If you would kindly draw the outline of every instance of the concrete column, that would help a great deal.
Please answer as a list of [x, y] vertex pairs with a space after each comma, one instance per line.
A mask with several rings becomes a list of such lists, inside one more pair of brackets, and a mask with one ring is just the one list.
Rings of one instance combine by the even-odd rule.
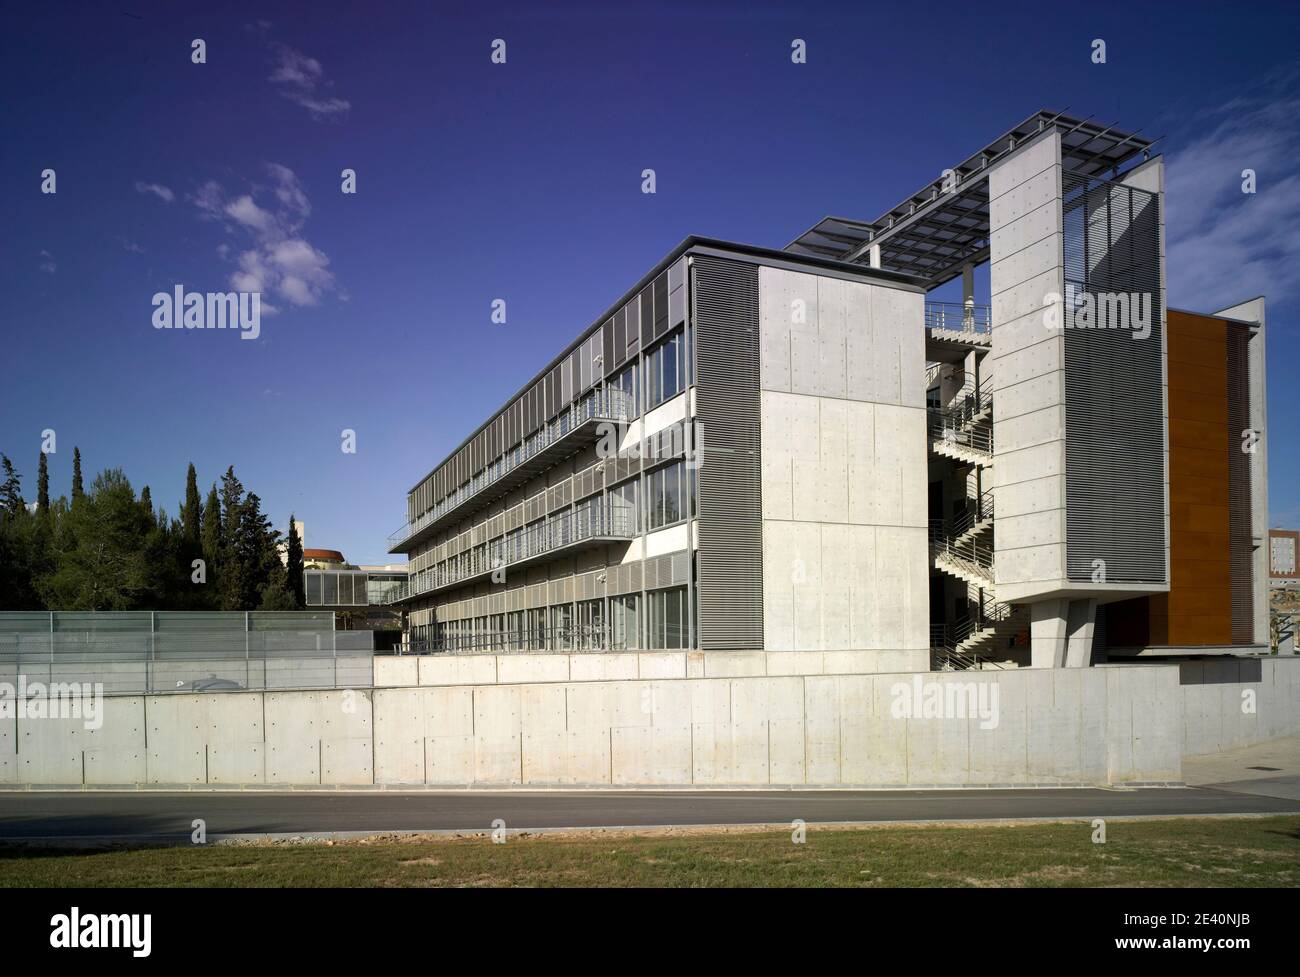
[[1068, 601], [1061, 599], [1049, 599], [1030, 604], [1031, 626], [1031, 666], [1037, 668], [1058, 668], [1064, 666], [1067, 637], [1067, 627]]
[[870, 267], [878, 269], [881, 268], [881, 251], [879, 245], [874, 244], [870, 247], [869, 256], [869, 261]]
[[1087, 667], [1091, 665], [1097, 601], [1091, 598], [1071, 600], [1056, 598], [1030, 604], [1031, 624], [1031, 666], [1036, 667]]
[[1079, 599], [1070, 601], [1067, 626], [1067, 640], [1065, 662], [1065, 667], [1089, 667], [1092, 662], [1093, 643], [1097, 603], [1097, 599]]

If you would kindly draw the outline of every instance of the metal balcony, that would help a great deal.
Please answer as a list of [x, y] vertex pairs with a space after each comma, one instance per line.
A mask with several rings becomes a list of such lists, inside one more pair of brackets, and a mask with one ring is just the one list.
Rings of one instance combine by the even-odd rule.
[[924, 310], [926, 337], [926, 360], [933, 362], [959, 362], [971, 350], [987, 350], [991, 348], [991, 306], [958, 303], [926, 302]]
[[480, 474], [417, 519], [404, 525], [388, 537], [389, 553], [408, 553], [414, 546], [453, 521], [464, 518], [530, 480], [538, 474], [601, 437], [603, 423], [628, 423], [632, 418], [632, 399], [625, 391], [611, 388], [595, 392], [572, 405], [531, 437], [494, 462]]
[[551, 560], [610, 542], [629, 542], [636, 533], [635, 512], [630, 506], [612, 505], [594, 505], [569, 510], [532, 528], [510, 534], [474, 551], [469, 558], [452, 568], [436, 568], [411, 575], [409, 581], [390, 594], [386, 603], [397, 603], [416, 597], [489, 579], [496, 572], [504, 570], [507, 574], [535, 563]]

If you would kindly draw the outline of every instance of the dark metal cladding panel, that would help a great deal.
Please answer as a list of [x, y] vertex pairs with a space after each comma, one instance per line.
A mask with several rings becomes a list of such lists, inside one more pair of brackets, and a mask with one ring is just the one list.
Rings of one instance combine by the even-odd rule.
[[626, 321], [626, 308], [618, 310], [613, 320], [613, 331], [614, 353], [611, 363], [615, 366], [620, 366], [627, 360]]
[[696, 393], [698, 478], [698, 635], [701, 650], [763, 649], [763, 603], [760, 427], [758, 269], [754, 264], [699, 257], [693, 263], [690, 283], [697, 350], [697, 389]]
[[561, 372], [565, 364], [557, 365], [547, 377], [547, 399], [544, 420], [549, 420], [558, 414], [560, 407], [562, 389], [561, 382]]
[[1064, 251], [1066, 289], [1095, 297], [1123, 295], [1129, 312], [1112, 328], [1068, 328], [1064, 329], [1066, 422], [1067, 578], [1074, 582], [1167, 583], [1164, 470], [1163, 329], [1159, 239], [1161, 196], [1134, 187], [1064, 174]]
[[656, 278], [653, 283], [654, 315], [654, 325], [653, 336], [656, 340], [667, 332], [669, 323], [668, 308], [668, 275], [666, 271]]
[[615, 366], [614, 343], [614, 334], [613, 319], [606, 322], [602, 328], [601, 337], [601, 347], [602, 365], [599, 371], [599, 378], [602, 379], [612, 374]]
[[639, 294], [637, 301], [639, 306], [640, 337], [642, 349], [649, 346], [653, 340], [653, 291], [652, 286], [646, 286]]
[[1228, 322], [1227, 354], [1229, 445], [1229, 562], [1231, 605], [1231, 636], [1234, 644], [1251, 644], [1254, 640], [1252, 505], [1250, 454], [1242, 449], [1244, 432], [1250, 429], [1249, 392], [1249, 362], [1248, 345], [1251, 340], [1250, 327]]

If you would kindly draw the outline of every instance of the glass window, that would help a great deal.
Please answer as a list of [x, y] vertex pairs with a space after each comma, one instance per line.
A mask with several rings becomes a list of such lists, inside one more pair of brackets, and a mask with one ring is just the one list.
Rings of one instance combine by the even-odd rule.
[[614, 597], [610, 598], [610, 647], [615, 650], [635, 650], [641, 647], [640, 636], [639, 596], [634, 594]]
[[553, 650], [566, 650], [572, 648], [573, 614], [573, 606], [569, 604], [551, 606], [551, 632], [548, 647]]
[[671, 524], [683, 518], [680, 494], [681, 477], [681, 464], [673, 464], [663, 470], [664, 478], [664, 524]]
[[653, 592], [647, 595], [649, 602], [648, 624], [649, 638], [649, 647], [653, 649], [676, 649], [686, 647], [687, 621], [685, 603], [685, 587]]

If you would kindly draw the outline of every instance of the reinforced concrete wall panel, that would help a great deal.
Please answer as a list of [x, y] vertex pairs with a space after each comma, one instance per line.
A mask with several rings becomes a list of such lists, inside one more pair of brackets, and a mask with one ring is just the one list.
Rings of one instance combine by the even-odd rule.
[[693, 777], [696, 784], [739, 785], [759, 785], [769, 783], [769, 731], [767, 722], [751, 722], [696, 724], [694, 728]]
[[641, 652], [636, 654], [638, 677], [642, 679], [683, 678], [687, 677], [687, 652]]
[[497, 682], [497, 655], [448, 655], [444, 656], [421, 656], [419, 660], [419, 684], [423, 686], [493, 684]]
[[[892, 719], [905, 725], [907, 733], [907, 782], [915, 785], [938, 784], [963, 784], [972, 782], [969, 761], [971, 750], [969, 725], [965, 719], [956, 717], [939, 719], [918, 717], [913, 715], [905, 720]], [[946, 688], [953, 680], [944, 673], [933, 673], [926, 679]], [[891, 694], [911, 695], [910, 689], [906, 694], [900, 689], [891, 690]], [[911, 682], [895, 684], [910, 686]]]
[[908, 737], [906, 721], [894, 718], [891, 711], [892, 685], [911, 678], [907, 676], [874, 676], [843, 675], [835, 677], [840, 698], [841, 782], [851, 784], [900, 785], [908, 783]]
[[1065, 429], [1065, 409], [1062, 404], [998, 421], [996, 434], [1000, 451], [1010, 452], [1060, 441]]
[[1065, 519], [1064, 510], [1055, 509], [1037, 513], [1006, 516], [998, 514], [996, 531], [999, 535], [998, 545], [1000, 550], [1009, 551], [1027, 547], [1050, 545], [1060, 539], [1064, 533]]
[[840, 782], [841, 689], [834, 676], [809, 676], [803, 679], [806, 725], [804, 733], [805, 755], [804, 782], [817, 785], [832, 785]]
[[[19, 770], [17, 746], [18, 738], [16, 713], [6, 717], [0, 717], [0, 784], [17, 782], [19, 778]], [[13, 684], [13, 680], [4, 676], [0, 681], [7, 681]]]
[[[1054, 160], [1034, 175], [1025, 175], [1021, 181], [1009, 187], [996, 197], [997, 208], [990, 207], [990, 229], [995, 232], [1059, 198], [1060, 194], [1060, 176]], [[1029, 166], [1047, 161], [1045, 156]], [[1012, 161], [1005, 165], [1014, 165]]]
[[611, 762], [613, 785], [686, 785], [692, 783], [692, 730], [690, 724], [626, 727], [614, 727], [611, 732], [612, 753]]
[[706, 653], [704, 661], [705, 668], [704, 677], [715, 678], [746, 676], [761, 676], [766, 674], [766, 654], [761, 651], [721, 651]]
[[[565, 729], [590, 729], [605, 730], [617, 723], [616, 711], [617, 707], [616, 699], [620, 689], [630, 690], [630, 696], [636, 699], [637, 712], [641, 712], [642, 689], [648, 688], [648, 683], [600, 683], [564, 685]], [[527, 714], [525, 720], [527, 729]]]
[[322, 783], [354, 786], [374, 784], [375, 780], [373, 753], [373, 740], [369, 737], [338, 737], [321, 740]]
[[374, 768], [375, 782], [381, 784], [421, 784], [425, 782], [425, 740], [426, 736], [424, 707], [425, 695], [432, 690], [410, 689], [376, 689], [373, 695], [374, 711]]
[[612, 653], [608, 654], [577, 654], [569, 656], [569, 675], [571, 680], [585, 682], [619, 680], [633, 680], [639, 678], [638, 660], [636, 655], [623, 653]]
[[805, 735], [806, 727], [802, 719], [772, 719], [766, 722], [768, 741], [767, 748], [768, 760], [767, 783], [774, 784], [803, 785], [806, 779], [805, 765], [806, 755]]
[[1061, 215], [1061, 201], [1053, 198], [1041, 206], [999, 227], [999, 233], [990, 237], [990, 260], [999, 263], [1008, 257], [1049, 237], [1057, 234], [1062, 226]]
[[[115, 697], [102, 699], [102, 724], [96, 729], [86, 730], [84, 767], [86, 784], [133, 784], [147, 781], [145, 710], [143, 696]], [[73, 718], [73, 723], [84, 722]]]
[[401, 686], [415, 686], [419, 684], [419, 661], [418, 657], [402, 656], [375, 656], [374, 661], [374, 685], [378, 688]]
[[841, 398], [848, 397], [846, 361], [848, 331], [863, 324], [854, 316], [850, 294], [863, 286], [852, 282], [818, 276], [816, 280], [818, 292], [818, 377], [817, 392], [821, 397]]
[[[1059, 143], [1059, 137], [1052, 136], [1021, 148], [1017, 154], [995, 166], [989, 173], [989, 193], [991, 199], [996, 199], [1042, 172], [1059, 165], [1059, 153], [1056, 147]], [[1003, 226], [1005, 220], [994, 226]]]
[[512, 784], [522, 782], [521, 749], [521, 692], [519, 686], [492, 686], [474, 688], [474, 783]]
[[824, 662], [825, 651], [773, 651], [764, 653], [766, 664], [766, 674], [772, 676], [809, 675], [819, 675], [825, 671]]
[[497, 681], [503, 684], [541, 682], [565, 682], [569, 680], [569, 656], [549, 654], [511, 654], [499, 656], [497, 667]]
[[[1031, 730], [1028, 719], [1030, 698], [1033, 691], [1040, 691], [1026, 674], [1008, 682], [989, 672], [974, 670], [965, 673], [968, 739], [970, 748], [968, 775], [972, 783], [1008, 784], [1030, 782], [1026, 744]], [[1050, 694], [1050, 681], [1044, 682], [1037, 682]]]

